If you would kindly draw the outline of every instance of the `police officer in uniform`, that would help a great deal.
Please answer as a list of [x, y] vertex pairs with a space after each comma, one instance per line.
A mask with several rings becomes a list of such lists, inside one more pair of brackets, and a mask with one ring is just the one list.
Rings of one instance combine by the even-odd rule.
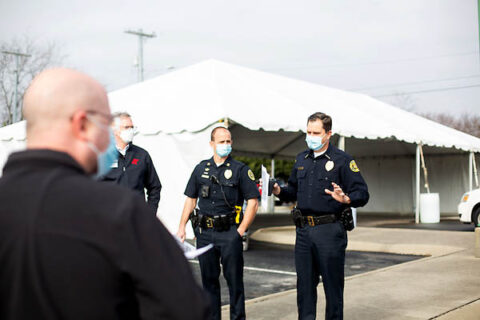
[[[230, 157], [232, 139], [229, 130], [223, 127], [218, 127], [212, 130], [210, 144], [214, 153], [213, 157], [198, 164], [195, 168], [190, 178], [185, 191], [186, 199], [177, 235], [183, 240], [185, 239], [185, 226], [198, 201], [198, 209], [195, 214], [196, 227], [194, 229], [197, 240], [197, 247], [200, 248], [212, 243], [214, 247], [199, 257], [203, 288], [209, 293], [211, 300], [212, 319], [221, 319], [221, 302], [219, 276], [220, 272], [220, 262], [222, 263], [224, 276], [227, 281], [230, 297], [230, 319], [245, 319], [245, 313], [243, 277], [243, 260], [242, 237], [245, 232], [253, 221], [258, 207], [259, 192], [255, 183], [255, 178], [248, 166], [235, 160]], [[248, 202], [243, 218], [241, 210], [244, 199]]]
[[296, 229], [295, 260], [297, 276], [297, 302], [299, 319], [316, 319], [317, 287], [321, 275], [326, 299], [325, 319], [343, 319], [343, 299], [345, 252], [347, 244], [347, 234], [344, 226], [339, 220], [340, 215], [346, 208], [363, 206], [368, 202], [369, 196], [367, 185], [361, 175], [358, 167], [352, 157], [329, 143], [331, 132], [332, 121], [331, 117], [323, 113], [317, 112], [308, 117], [306, 141], [309, 149], [297, 155], [295, 164], [286, 186], [281, 188], [275, 183], [273, 193], [283, 199], [290, 201], [297, 201], [297, 209], [293, 211], [295, 219]]

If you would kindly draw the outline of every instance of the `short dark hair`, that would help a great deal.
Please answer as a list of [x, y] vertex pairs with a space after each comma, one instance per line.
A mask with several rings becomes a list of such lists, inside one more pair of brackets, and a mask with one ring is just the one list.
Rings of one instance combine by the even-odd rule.
[[228, 128], [222, 126], [218, 126], [214, 128], [211, 132], [211, 141], [214, 141], [214, 136], [217, 130], [219, 129], [223, 129], [229, 131]]
[[308, 117], [307, 123], [309, 122], [313, 122], [319, 120], [323, 123], [323, 127], [325, 131], [326, 132], [330, 131], [332, 127], [332, 118], [324, 113], [320, 112], [316, 112]]

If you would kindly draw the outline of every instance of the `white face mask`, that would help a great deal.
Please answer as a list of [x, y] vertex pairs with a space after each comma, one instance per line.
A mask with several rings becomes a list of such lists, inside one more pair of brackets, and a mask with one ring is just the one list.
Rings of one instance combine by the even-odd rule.
[[124, 142], [128, 144], [129, 143], [133, 140], [134, 134], [135, 133], [133, 128], [129, 128], [129, 129], [122, 130], [120, 133], [120, 137]]

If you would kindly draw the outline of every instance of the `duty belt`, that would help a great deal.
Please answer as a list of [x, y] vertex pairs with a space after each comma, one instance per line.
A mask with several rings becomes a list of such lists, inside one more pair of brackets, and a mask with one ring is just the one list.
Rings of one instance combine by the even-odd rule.
[[335, 214], [326, 214], [315, 216], [308, 216], [302, 215], [301, 211], [297, 208], [292, 209], [292, 216], [294, 223], [297, 227], [302, 227], [306, 225], [313, 226], [330, 223], [336, 222], [337, 218]]
[[304, 225], [309, 224], [307, 225], [312, 226], [330, 223], [337, 221], [336, 217], [333, 213], [328, 215], [316, 216], [301, 216], [300, 219], [304, 221], [303, 222]]
[[203, 214], [200, 218], [199, 225], [201, 228], [214, 229], [217, 231], [225, 231], [229, 230], [230, 226], [236, 224], [235, 221], [235, 217], [232, 213], [227, 215], [223, 215], [212, 217], [204, 215]]

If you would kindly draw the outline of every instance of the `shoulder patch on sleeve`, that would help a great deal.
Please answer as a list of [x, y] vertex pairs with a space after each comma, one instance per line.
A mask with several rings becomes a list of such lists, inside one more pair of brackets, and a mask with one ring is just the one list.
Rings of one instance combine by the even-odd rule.
[[355, 161], [356, 160], [351, 160], [349, 164], [350, 170], [354, 172], [359, 172], [360, 170], [357, 165]]
[[248, 177], [253, 181], [255, 181], [255, 177], [251, 169], [249, 169], [248, 172]]

